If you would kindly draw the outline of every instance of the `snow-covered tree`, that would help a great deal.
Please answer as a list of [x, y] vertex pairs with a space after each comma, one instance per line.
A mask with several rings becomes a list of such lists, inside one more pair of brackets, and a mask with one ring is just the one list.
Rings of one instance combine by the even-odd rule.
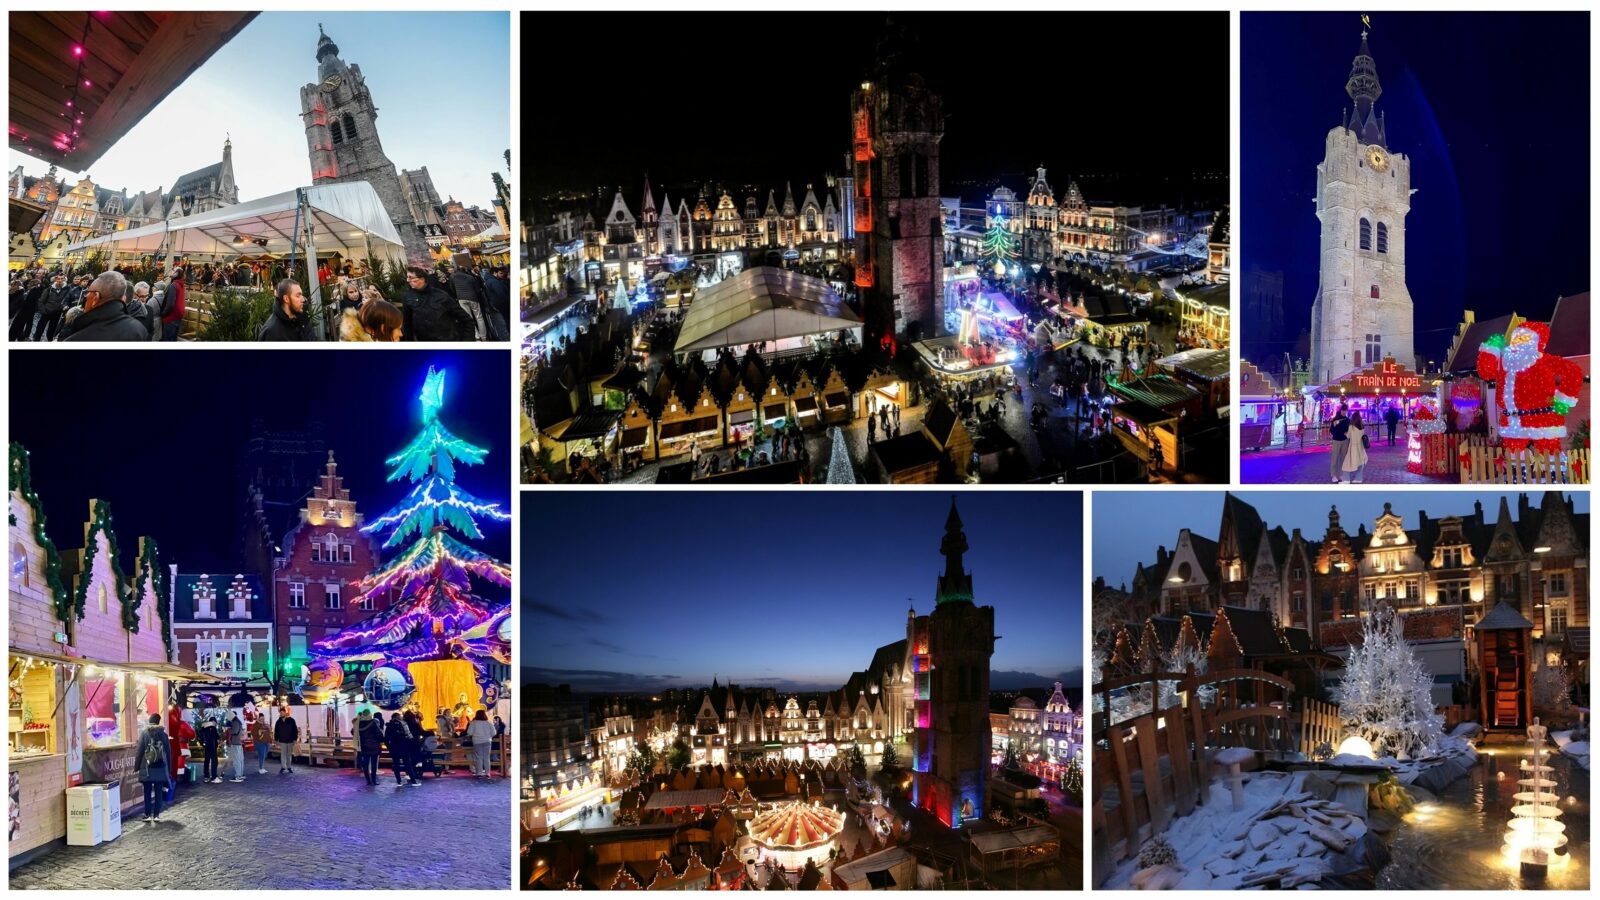
[[1334, 701], [1339, 704], [1342, 722], [1347, 730], [1368, 740], [1377, 755], [1401, 758], [1415, 758], [1434, 751], [1443, 732], [1443, 719], [1434, 706], [1431, 691], [1433, 680], [1404, 639], [1402, 622], [1391, 608], [1379, 604], [1362, 621], [1361, 643], [1350, 651], [1342, 680], [1333, 690]]
[[1570, 683], [1566, 670], [1562, 667], [1544, 664], [1533, 674], [1532, 683], [1534, 704], [1537, 709], [1553, 711], [1565, 711], [1570, 705], [1569, 695]]

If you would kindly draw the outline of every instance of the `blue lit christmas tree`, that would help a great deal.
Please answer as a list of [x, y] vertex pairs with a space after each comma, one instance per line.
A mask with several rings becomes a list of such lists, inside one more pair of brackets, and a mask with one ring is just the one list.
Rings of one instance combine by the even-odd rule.
[[470, 546], [449, 532], [453, 529], [468, 539], [482, 539], [478, 518], [507, 522], [511, 516], [496, 503], [477, 498], [456, 483], [457, 466], [479, 464], [489, 452], [452, 434], [438, 418], [444, 404], [444, 371], [430, 368], [421, 393], [422, 430], [403, 450], [388, 459], [389, 481], [410, 480], [414, 485], [402, 502], [361, 529], [372, 534], [390, 533], [384, 548], [406, 545], [396, 557], [358, 583], [359, 600], [393, 594], [394, 602], [389, 607], [310, 646], [317, 661], [308, 670], [308, 681], [337, 682], [342, 679], [341, 663], [363, 660], [394, 670], [410, 684], [420, 664], [444, 660], [464, 660], [471, 663], [484, 705], [492, 704], [499, 688], [487, 668], [507, 633], [509, 603], [488, 600], [472, 594], [474, 578], [509, 588], [511, 567]]

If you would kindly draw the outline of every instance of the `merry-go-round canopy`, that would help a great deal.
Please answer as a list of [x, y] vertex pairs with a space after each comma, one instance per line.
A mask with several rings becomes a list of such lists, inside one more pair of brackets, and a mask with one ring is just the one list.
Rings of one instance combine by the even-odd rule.
[[139, 255], [171, 252], [178, 255], [234, 256], [269, 254], [288, 255], [293, 248], [297, 217], [302, 231], [309, 223], [318, 253], [336, 252], [345, 257], [365, 257], [369, 246], [374, 257], [404, 259], [404, 245], [375, 189], [365, 180], [310, 186], [133, 229], [98, 236], [68, 247], [68, 253], [98, 252]]
[[827, 806], [788, 801], [759, 814], [750, 822], [749, 833], [752, 840], [770, 849], [805, 849], [823, 844], [835, 838], [843, 828], [844, 816]]

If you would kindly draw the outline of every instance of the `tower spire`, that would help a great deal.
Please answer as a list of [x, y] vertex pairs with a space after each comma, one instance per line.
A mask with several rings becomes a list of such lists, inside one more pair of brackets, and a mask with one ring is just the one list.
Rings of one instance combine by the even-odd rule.
[[1368, 42], [1370, 19], [1363, 14], [1362, 19], [1363, 24], [1358, 52], [1353, 60], [1345, 91], [1356, 104], [1347, 125], [1365, 143], [1385, 144], [1381, 126], [1374, 112], [1374, 107], [1382, 92], [1381, 84]]
[[970, 575], [964, 572], [963, 555], [969, 549], [955, 501], [953, 496], [951, 506], [945, 526], [945, 533], [940, 546], [940, 553], [946, 557], [946, 570], [938, 579], [936, 603], [940, 604], [957, 601], [973, 602], [973, 594]]

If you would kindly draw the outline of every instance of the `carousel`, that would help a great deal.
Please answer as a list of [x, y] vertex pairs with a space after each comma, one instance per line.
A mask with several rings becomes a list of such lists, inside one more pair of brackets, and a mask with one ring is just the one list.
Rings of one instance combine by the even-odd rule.
[[749, 834], [753, 842], [761, 848], [761, 858], [775, 863], [787, 870], [804, 868], [808, 860], [815, 860], [820, 865], [829, 859], [844, 825], [843, 814], [827, 806], [792, 801], [779, 804], [758, 814], [749, 824]]

